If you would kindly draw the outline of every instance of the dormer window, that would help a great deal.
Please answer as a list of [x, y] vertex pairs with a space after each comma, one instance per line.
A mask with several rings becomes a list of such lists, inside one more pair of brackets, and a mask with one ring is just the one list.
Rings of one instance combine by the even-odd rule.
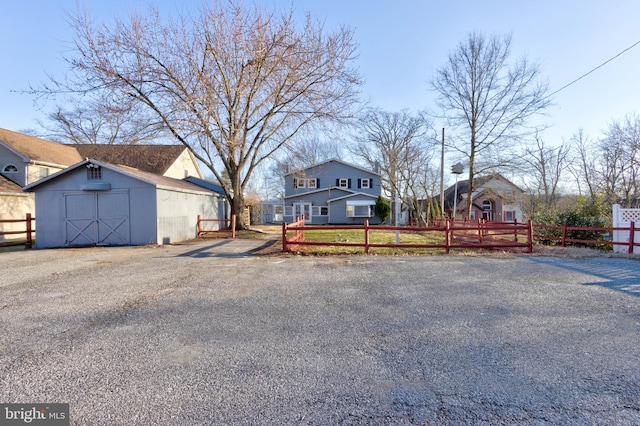
[[3, 173], [17, 173], [18, 171], [17, 167], [15, 165], [11, 164], [7, 165], [3, 168]]
[[101, 166], [94, 164], [87, 164], [87, 179], [90, 180], [98, 180], [102, 179], [102, 171]]

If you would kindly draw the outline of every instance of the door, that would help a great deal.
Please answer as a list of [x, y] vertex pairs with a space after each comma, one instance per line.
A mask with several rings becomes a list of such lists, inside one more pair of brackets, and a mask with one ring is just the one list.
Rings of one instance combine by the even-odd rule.
[[129, 195], [127, 191], [113, 191], [108, 192], [86, 192], [65, 194], [65, 246], [114, 245], [127, 245], [131, 243], [129, 225]]
[[305, 223], [311, 223], [312, 221], [311, 210], [312, 212], [312, 204], [310, 203], [294, 203], [294, 216], [300, 217], [304, 215], [304, 219]]

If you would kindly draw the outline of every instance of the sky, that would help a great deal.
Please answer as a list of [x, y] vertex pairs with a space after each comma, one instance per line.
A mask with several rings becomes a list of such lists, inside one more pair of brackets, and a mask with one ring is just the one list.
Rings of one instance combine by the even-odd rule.
[[[415, 112], [434, 108], [434, 95], [429, 85], [435, 70], [445, 64], [449, 53], [472, 31], [501, 35], [511, 33], [513, 59], [524, 56], [540, 64], [542, 77], [548, 80], [552, 93], [607, 61], [640, 40], [640, 2], [629, 0], [482, 0], [421, 0], [255, 0], [264, 5], [287, 9], [292, 5], [297, 15], [309, 12], [325, 21], [326, 28], [333, 29], [345, 24], [353, 29], [360, 50], [356, 65], [365, 81], [361, 92], [371, 106], [391, 112], [405, 110]], [[19, 92], [47, 81], [47, 75], [61, 77], [67, 69], [62, 55], [68, 53], [74, 37], [65, 20], [65, 13], [76, 11], [76, 5], [86, 6], [95, 19], [109, 21], [117, 16], [123, 17], [136, 10], [145, 11], [151, 3], [163, 12], [172, 13], [180, 6], [199, 5], [202, 0], [32, 0], [16, 1], [0, 0], [3, 4], [0, 20], [0, 127], [15, 131], [38, 130], [37, 120], [46, 120], [46, 112], [35, 107], [33, 96]], [[555, 95], [552, 105], [540, 121], [550, 126], [541, 136], [550, 145], [569, 139], [581, 128], [591, 139], [597, 139], [612, 121], [640, 111], [637, 104], [640, 99], [640, 44]], [[444, 127], [444, 123], [435, 122], [435, 128]]]

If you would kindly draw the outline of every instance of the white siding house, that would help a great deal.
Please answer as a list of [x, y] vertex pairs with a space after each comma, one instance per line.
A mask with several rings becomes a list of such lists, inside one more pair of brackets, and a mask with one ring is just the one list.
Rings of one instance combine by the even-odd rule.
[[126, 167], [87, 159], [46, 178], [25, 187], [24, 191], [35, 192], [37, 227], [36, 248], [69, 247], [78, 246], [167, 244], [196, 237], [196, 224], [198, 215], [209, 218], [219, 218], [220, 195], [195, 184]]

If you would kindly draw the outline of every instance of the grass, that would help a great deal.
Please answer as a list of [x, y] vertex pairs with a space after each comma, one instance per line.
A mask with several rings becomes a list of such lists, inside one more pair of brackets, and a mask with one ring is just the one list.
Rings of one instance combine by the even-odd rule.
[[[361, 229], [345, 230], [313, 230], [305, 231], [305, 241], [336, 243], [356, 244], [364, 244], [364, 231]], [[400, 232], [400, 244], [444, 244], [444, 232]], [[356, 253], [364, 253], [364, 247], [360, 246], [301, 246], [299, 251], [303, 253], [314, 254], [333, 254]], [[369, 252], [373, 254], [438, 254], [444, 252], [444, 248], [384, 248], [370, 247]], [[396, 231], [375, 231], [371, 230], [369, 234], [369, 244], [396, 244]]]

